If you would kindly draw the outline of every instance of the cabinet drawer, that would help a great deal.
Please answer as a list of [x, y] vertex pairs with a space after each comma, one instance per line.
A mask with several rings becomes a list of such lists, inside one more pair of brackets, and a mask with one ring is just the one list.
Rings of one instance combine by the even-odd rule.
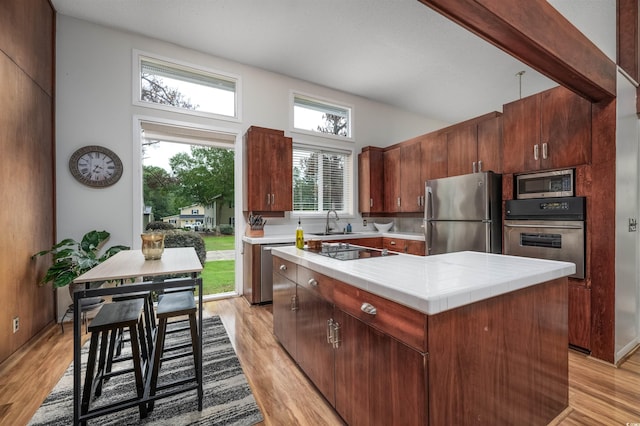
[[[340, 282], [335, 282], [334, 289], [334, 302], [337, 307], [367, 324], [393, 337], [422, 352], [426, 352], [427, 332], [427, 318], [424, 314], [402, 305], [372, 294], [368, 292]], [[377, 310], [375, 314], [365, 313], [366, 303]]]
[[291, 281], [296, 282], [297, 280], [297, 265], [294, 263], [278, 257], [273, 256], [273, 271], [282, 275]]
[[402, 253], [404, 252], [405, 240], [401, 239], [385, 237], [383, 237], [383, 248], [387, 249], [390, 251], [398, 252]]
[[336, 280], [319, 273], [303, 267], [298, 266], [298, 275], [297, 284], [308, 289], [319, 295], [328, 301], [333, 303], [333, 293]]

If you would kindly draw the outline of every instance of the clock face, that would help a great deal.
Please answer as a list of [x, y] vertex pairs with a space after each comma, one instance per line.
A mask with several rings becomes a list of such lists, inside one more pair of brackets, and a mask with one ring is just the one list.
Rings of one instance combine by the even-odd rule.
[[99, 146], [87, 146], [76, 150], [69, 160], [70, 170], [73, 176], [80, 182], [86, 185], [94, 187], [104, 187], [112, 185], [120, 179], [123, 169], [121, 160], [114, 152], [106, 148]]

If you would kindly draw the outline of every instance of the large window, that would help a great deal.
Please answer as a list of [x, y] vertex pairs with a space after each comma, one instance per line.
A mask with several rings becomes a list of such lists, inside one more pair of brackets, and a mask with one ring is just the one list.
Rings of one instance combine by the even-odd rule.
[[293, 93], [293, 127], [298, 130], [322, 133], [328, 135], [333, 135], [346, 138], [351, 138], [351, 107], [343, 106], [317, 99], [304, 95]]
[[293, 209], [295, 213], [317, 213], [326, 212], [332, 209], [342, 213], [352, 214], [352, 154], [348, 152], [341, 152], [294, 145], [293, 154]]
[[158, 59], [139, 55], [139, 72], [136, 102], [164, 109], [185, 110], [201, 115], [214, 115], [234, 118], [238, 118], [237, 97], [237, 78], [226, 76]]

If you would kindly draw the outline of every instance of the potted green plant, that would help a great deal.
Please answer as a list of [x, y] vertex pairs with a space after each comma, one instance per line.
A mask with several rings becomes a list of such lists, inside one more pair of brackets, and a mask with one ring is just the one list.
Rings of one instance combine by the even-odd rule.
[[[32, 258], [46, 255], [51, 253], [53, 256], [52, 263], [39, 285], [52, 282], [54, 288], [64, 287], [73, 283], [74, 279], [122, 250], [129, 250], [129, 247], [121, 245], [113, 246], [105, 250], [101, 256], [99, 253], [103, 245], [110, 238], [110, 233], [106, 231], [98, 231], [94, 230], [85, 234], [80, 242], [78, 242], [70, 238], [64, 239], [47, 250], [42, 251], [33, 255]], [[73, 289], [70, 285], [70, 294], [73, 295]]]

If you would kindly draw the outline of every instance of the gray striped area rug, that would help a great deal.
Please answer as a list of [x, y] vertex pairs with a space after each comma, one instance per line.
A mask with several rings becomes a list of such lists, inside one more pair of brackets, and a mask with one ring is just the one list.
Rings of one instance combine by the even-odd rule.
[[[218, 316], [203, 319], [203, 381], [204, 387], [203, 410], [197, 411], [197, 395], [195, 390], [158, 400], [153, 411], [144, 419], [140, 419], [137, 407], [89, 420], [88, 425], [252, 425], [259, 422], [263, 419], [223, 325]], [[61, 379], [32, 418], [29, 425], [73, 425], [73, 365], [70, 365]], [[92, 401], [92, 408], [135, 395], [132, 373], [113, 377], [104, 384], [102, 395]], [[194, 374], [192, 357], [163, 362], [159, 384], [167, 380], [171, 381]], [[166, 347], [188, 341], [188, 332], [168, 334]], [[82, 371], [85, 371], [89, 342], [82, 349]], [[130, 367], [125, 362], [115, 364], [114, 369]]]

